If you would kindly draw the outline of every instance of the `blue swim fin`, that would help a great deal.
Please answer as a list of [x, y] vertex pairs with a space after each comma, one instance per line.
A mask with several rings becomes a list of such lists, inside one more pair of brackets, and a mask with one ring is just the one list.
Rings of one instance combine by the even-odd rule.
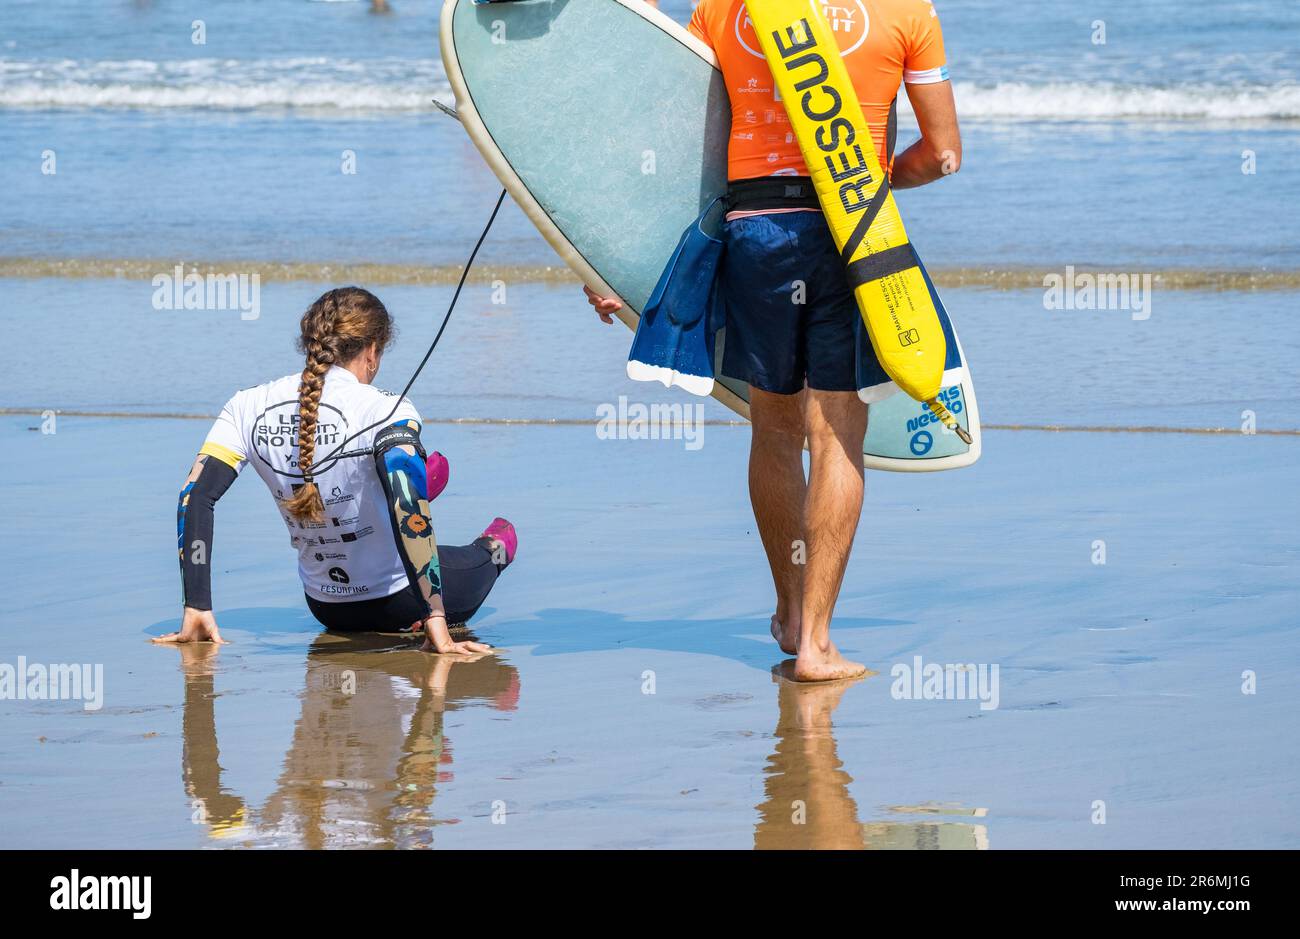
[[723, 242], [705, 232], [704, 222], [718, 199], [684, 232], [641, 317], [629, 356], [627, 375], [635, 381], [660, 381], [666, 387], [676, 386], [696, 395], [710, 395], [714, 384], [714, 341], [721, 318], [716, 309], [721, 300], [714, 285], [723, 250]]

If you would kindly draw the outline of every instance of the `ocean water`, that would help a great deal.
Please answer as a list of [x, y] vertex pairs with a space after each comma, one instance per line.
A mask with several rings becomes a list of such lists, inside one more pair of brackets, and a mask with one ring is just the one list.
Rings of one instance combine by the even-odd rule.
[[[365, 2], [74, 3], [0, 1], [0, 188], [0, 278], [8, 285], [0, 313], [15, 324], [44, 316], [52, 349], [81, 353], [82, 371], [70, 373], [55, 356], [0, 381], [0, 406], [210, 412], [228, 381], [177, 388], [165, 366], [94, 384], [83, 377], [130, 358], [142, 344], [184, 357], [185, 342], [206, 330], [217, 348], [242, 350], [251, 334], [264, 335], [239, 361], [279, 374], [292, 370], [291, 319], [330, 281], [359, 280], [393, 301], [397, 283], [449, 283], [465, 260], [500, 190], [458, 124], [431, 104], [452, 99], [437, 50], [439, 2], [399, 0], [390, 15], [371, 15]], [[1300, 173], [1300, 64], [1290, 52], [1300, 32], [1300, 5], [1283, 2], [1092, 4], [1086, 13], [1062, 0], [1025, 5], [939, 1], [964, 130], [965, 166], [955, 177], [898, 196], [910, 233], [939, 280], [974, 363], [988, 422], [1232, 427], [1263, 402], [1273, 427], [1296, 427], [1294, 393], [1278, 380], [1294, 357], [1298, 332], [1289, 326], [1300, 277]], [[519, 209], [508, 199], [478, 262], [512, 287], [508, 303], [462, 308], [451, 333], [434, 367], [476, 376], [491, 368], [504, 347], [461, 340], [513, 313], [512, 351], [544, 377], [546, 357], [581, 349], [601, 385], [539, 380], [545, 393], [486, 392], [472, 379], [438, 399], [441, 417], [585, 417], [592, 402], [621, 393], [622, 330], [596, 335], [575, 284]], [[183, 262], [258, 273], [268, 282], [263, 322], [251, 329], [205, 313], [181, 318], [149, 307], [148, 278]], [[1037, 283], [1072, 266], [1154, 277], [1151, 321], [1137, 321], [1124, 312], [1044, 311]], [[416, 359], [446, 297], [441, 289], [421, 292], [404, 316], [408, 341], [392, 360]], [[690, 5], [669, 0], [664, 11], [685, 23]], [[340, 172], [345, 153], [356, 158], [355, 174]]]
[[[0, 258], [139, 258], [386, 263], [441, 266], [461, 263], [498, 189], [459, 127], [431, 105], [452, 98], [437, 52], [437, 1], [400, 0], [390, 15], [371, 15], [367, 3], [288, 0], [169, 3], [0, 0], [0, 136], [0, 182], [8, 198], [0, 220]], [[1084, 9], [1065, 0], [1026, 4], [938, 2], [965, 133], [965, 167], [954, 179], [899, 197], [910, 228], [931, 268], [988, 265], [1063, 269], [1066, 264], [1155, 269], [1300, 269], [1300, 176], [1293, 168], [1300, 144], [1300, 64], [1292, 54], [1300, 31], [1300, 5], [1282, 0], [1204, 4], [1096, 2]], [[485, 249], [485, 261], [550, 264], [554, 257], [518, 211], [509, 208]], [[663, 10], [682, 23], [690, 16], [688, 3], [666, 0]], [[356, 154], [356, 175], [340, 173], [344, 150]], [[45, 152], [56, 155], [57, 175], [40, 172]], [[1254, 155], [1254, 173], [1242, 173], [1247, 150]], [[905, 109], [900, 147], [912, 132]]]

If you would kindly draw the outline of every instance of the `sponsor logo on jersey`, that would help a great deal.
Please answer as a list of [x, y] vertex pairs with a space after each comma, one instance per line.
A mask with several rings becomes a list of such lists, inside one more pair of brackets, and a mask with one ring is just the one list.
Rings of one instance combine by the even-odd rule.
[[[276, 470], [286, 467], [296, 470], [299, 417], [297, 399], [271, 405], [254, 420], [252, 439], [253, 450], [266, 465]], [[349, 428], [341, 409], [321, 402], [318, 409], [318, 420], [315, 437], [318, 458], [324, 455], [319, 448], [340, 444]], [[277, 451], [283, 465], [278, 467], [272, 457], [272, 451]]]
[[338, 596], [347, 595], [356, 595], [368, 593], [370, 588], [366, 586], [336, 585], [331, 584], [325, 584], [318, 587], [319, 592], [326, 595], [334, 595]]
[[[864, 0], [822, 0], [822, 10], [843, 55], [849, 55], [861, 47], [867, 38], [870, 26], [868, 15]], [[734, 26], [736, 38], [744, 50], [758, 58], [764, 58], [759, 41], [746, 7], [742, 5], [738, 10]]]

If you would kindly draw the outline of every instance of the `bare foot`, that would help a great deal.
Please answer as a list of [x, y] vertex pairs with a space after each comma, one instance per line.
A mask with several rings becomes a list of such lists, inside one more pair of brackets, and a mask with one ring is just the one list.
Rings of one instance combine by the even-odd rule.
[[[831, 728], [831, 716], [852, 683], [848, 681], [809, 683], [794, 680], [794, 660], [787, 660], [771, 668], [772, 679], [780, 686], [779, 701], [782, 718], [793, 717], [795, 726], [804, 731], [825, 730]], [[870, 669], [863, 677], [875, 675]]]
[[775, 614], [771, 619], [770, 630], [773, 637], [782, 651], [789, 655], [796, 655], [798, 651], [798, 642], [800, 630], [798, 624], [792, 625], [783, 625]]
[[832, 642], [825, 647], [820, 648], [810, 643], [806, 649], [801, 649], [797, 655], [792, 675], [796, 681], [808, 682], [829, 681], [858, 678], [866, 674], [868, 670], [865, 665], [849, 661], [843, 658]]

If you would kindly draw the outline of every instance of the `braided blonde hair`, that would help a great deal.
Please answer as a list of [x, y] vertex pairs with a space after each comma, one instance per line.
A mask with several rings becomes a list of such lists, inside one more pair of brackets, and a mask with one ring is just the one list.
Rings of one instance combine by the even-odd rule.
[[303, 483], [283, 506], [296, 520], [319, 522], [324, 519], [324, 507], [319, 490], [312, 477], [319, 406], [326, 375], [332, 365], [345, 366], [372, 345], [383, 351], [391, 340], [393, 328], [391, 316], [377, 297], [362, 288], [346, 287], [331, 290], [320, 297], [302, 316], [298, 348], [307, 356], [299, 387], [298, 470], [304, 474]]

